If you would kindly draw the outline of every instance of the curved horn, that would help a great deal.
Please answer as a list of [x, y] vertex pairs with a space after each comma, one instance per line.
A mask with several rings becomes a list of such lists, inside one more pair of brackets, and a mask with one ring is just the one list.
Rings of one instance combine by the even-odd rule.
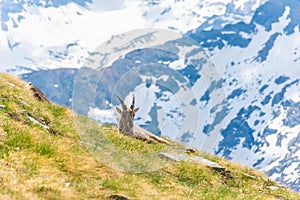
[[133, 96], [132, 105], [131, 103], [130, 109], [133, 110], [134, 110], [135, 98], [134, 94], [131, 96]]
[[127, 107], [122, 99], [117, 95], [117, 97], [118, 99], [121, 104], [123, 110], [127, 110]]

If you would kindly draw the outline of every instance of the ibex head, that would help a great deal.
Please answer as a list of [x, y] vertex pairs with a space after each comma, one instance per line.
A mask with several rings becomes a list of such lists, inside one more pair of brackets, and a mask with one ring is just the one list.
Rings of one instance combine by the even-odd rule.
[[119, 131], [121, 131], [126, 134], [133, 135], [133, 122], [135, 114], [139, 109], [138, 107], [136, 108], [134, 108], [135, 100], [134, 94], [131, 106], [127, 108], [127, 107], [122, 99], [118, 96], [117, 97], [121, 104], [122, 108], [123, 109], [116, 107], [117, 112], [120, 113], [121, 116], [119, 122]]

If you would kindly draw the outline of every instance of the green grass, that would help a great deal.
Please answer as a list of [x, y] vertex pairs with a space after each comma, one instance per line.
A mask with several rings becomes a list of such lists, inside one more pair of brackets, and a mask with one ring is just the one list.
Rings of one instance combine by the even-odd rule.
[[49, 158], [53, 156], [55, 152], [55, 150], [52, 146], [51, 144], [47, 143], [41, 143], [37, 145], [36, 146], [36, 150], [41, 156], [45, 156]]
[[[184, 148], [180, 144], [170, 147], [163, 144], [149, 143], [119, 134], [116, 128], [112, 126], [104, 126], [100, 127], [94, 122], [83, 117], [74, 115], [69, 109], [53, 104], [47, 104], [36, 100], [30, 92], [25, 83], [13, 77], [1, 73], [0, 78], [0, 105], [4, 105], [5, 109], [0, 109], [0, 199], [105, 199], [114, 194], [126, 196], [130, 199], [226, 199], [292, 199], [300, 199], [299, 195], [287, 189], [269, 190], [268, 186], [277, 184], [268, 180], [265, 175], [255, 170], [206, 153], [200, 152], [190, 153], [194, 155], [199, 155], [218, 163], [230, 171], [230, 176], [213, 170], [202, 165], [190, 162], [179, 162], [175, 163], [158, 158], [156, 153], [162, 151], [179, 152]], [[28, 113], [35, 119], [47, 125], [49, 130], [28, 120]], [[103, 150], [98, 150], [100, 145]]]

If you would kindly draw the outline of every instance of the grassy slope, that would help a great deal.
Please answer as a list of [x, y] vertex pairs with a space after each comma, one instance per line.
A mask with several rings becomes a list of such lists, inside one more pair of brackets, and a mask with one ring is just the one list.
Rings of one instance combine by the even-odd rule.
[[[119, 172], [104, 165], [92, 156], [81, 143], [73, 123], [74, 114], [66, 108], [37, 101], [23, 82], [11, 76], [0, 74], [0, 105], [4, 105], [5, 109], [0, 109], [0, 199], [104, 199], [113, 194], [119, 194], [132, 199], [286, 199], [300, 199], [299, 195], [285, 189], [270, 190], [268, 186], [276, 184], [267, 180], [265, 176], [254, 170], [226, 160], [199, 152], [195, 153], [217, 162], [231, 171], [232, 178], [228, 178], [220, 173], [201, 165], [189, 162], [178, 162], [154, 172], [138, 173]], [[113, 127], [107, 126], [104, 132], [121, 147], [129, 151], [137, 151], [131, 146], [138, 147], [140, 151], [150, 151], [161, 148], [161, 144], [149, 144], [117, 134]], [[46, 123], [51, 128], [47, 130], [29, 120], [28, 115]], [[252, 175], [257, 178], [252, 178], [247, 175]]]

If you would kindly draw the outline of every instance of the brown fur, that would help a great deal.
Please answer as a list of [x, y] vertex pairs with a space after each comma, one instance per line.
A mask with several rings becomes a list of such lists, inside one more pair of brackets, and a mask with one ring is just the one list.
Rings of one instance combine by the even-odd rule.
[[135, 113], [140, 109], [138, 108], [134, 108], [135, 98], [133, 95], [132, 105], [128, 108], [124, 103], [122, 99], [118, 96], [117, 97], [121, 104], [122, 108], [123, 109], [116, 107], [117, 112], [120, 113], [119, 125], [118, 126], [119, 132], [140, 139], [144, 140], [148, 142], [159, 142], [167, 144], [171, 144], [166, 140], [149, 132], [142, 128], [138, 126], [134, 126], [133, 120], [134, 120]]
[[135, 98], [133, 95], [133, 100], [131, 106], [127, 108], [127, 107], [123, 101], [118, 95], [117, 97], [121, 104], [122, 108], [123, 109], [116, 107], [116, 109], [120, 114], [119, 126], [118, 127], [120, 132], [122, 132], [122, 133], [134, 136], [133, 127], [133, 122], [135, 114], [138, 110], [140, 108], [134, 108]]

